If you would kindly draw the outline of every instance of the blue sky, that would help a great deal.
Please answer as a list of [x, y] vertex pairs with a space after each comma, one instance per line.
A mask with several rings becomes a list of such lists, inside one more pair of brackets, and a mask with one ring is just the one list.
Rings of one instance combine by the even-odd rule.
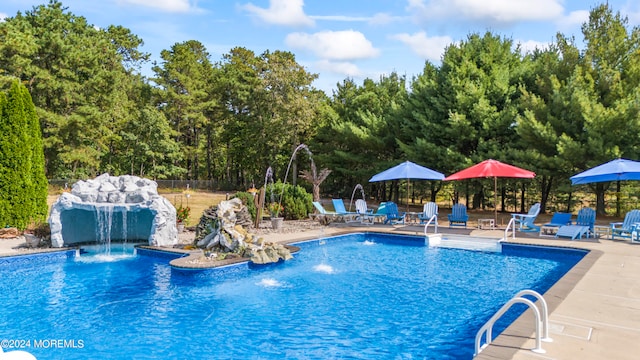
[[[122, 25], [144, 40], [143, 50], [151, 53], [152, 59], [157, 61], [161, 50], [168, 49], [175, 43], [194, 39], [204, 44], [215, 63], [234, 46], [242, 46], [259, 54], [267, 50], [284, 50], [294, 53], [298, 62], [310, 72], [320, 74], [314, 85], [331, 95], [336, 83], [351, 77], [360, 85], [365, 78], [378, 79], [381, 75], [395, 71], [409, 79], [421, 73], [426, 59], [438, 65], [445, 47], [449, 44], [463, 40], [471, 33], [482, 33], [489, 31], [511, 39], [529, 49], [552, 42], [557, 32], [574, 36], [579, 43], [582, 38], [580, 26], [588, 17], [588, 10], [606, 0], [289, 0], [64, 0], [63, 4], [75, 15], [83, 16], [95, 26]], [[630, 26], [640, 26], [640, 0], [609, 0], [610, 7], [628, 17]], [[46, 3], [46, 0], [3, 0], [0, 6], [0, 18], [13, 16], [19, 11], [31, 10], [33, 6]], [[152, 76], [150, 63], [142, 72]]]

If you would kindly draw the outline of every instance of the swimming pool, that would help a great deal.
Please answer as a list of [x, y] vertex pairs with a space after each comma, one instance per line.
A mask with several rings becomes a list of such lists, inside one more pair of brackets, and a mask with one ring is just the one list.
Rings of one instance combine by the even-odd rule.
[[[542, 293], [584, 256], [585, 252], [565, 249], [554, 250], [503, 244], [502, 253], [494, 253], [427, 247], [422, 237], [359, 233], [301, 243], [293, 261], [269, 266], [238, 265], [210, 271], [187, 271], [172, 269], [167, 263], [174, 255], [146, 251], [111, 262], [79, 260], [71, 255], [42, 260], [37, 264], [0, 263], [0, 292], [3, 305], [0, 309], [0, 339], [24, 341], [21, 348], [43, 359], [130, 359], [185, 358], [212, 359], [235, 358], [271, 359], [276, 358], [317, 359], [338, 358], [368, 359], [375, 358], [472, 358], [475, 333], [492, 314], [519, 290], [530, 288]], [[514, 309], [496, 328], [503, 328], [518, 315]]]

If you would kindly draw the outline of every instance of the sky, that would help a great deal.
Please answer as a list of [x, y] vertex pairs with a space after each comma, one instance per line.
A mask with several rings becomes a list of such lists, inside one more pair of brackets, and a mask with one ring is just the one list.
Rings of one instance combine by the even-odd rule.
[[[144, 41], [143, 51], [150, 53], [152, 60], [160, 62], [160, 52], [174, 44], [197, 39], [207, 48], [213, 62], [217, 62], [234, 47], [244, 47], [259, 55], [266, 51], [282, 50], [294, 53], [297, 61], [308, 71], [319, 75], [313, 85], [330, 95], [344, 79], [350, 78], [360, 85], [366, 77], [375, 80], [394, 71], [410, 80], [422, 73], [426, 60], [438, 66], [446, 46], [465, 40], [472, 33], [483, 34], [488, 31], [512, 40], [526, 51], [552, 43], [557, 32], [574, 37], [579, 47], [582, 43], [581, 24], [588, 20], [588, 11], [607, 0], [98, 0], [62, 0], [63, 5], [74, 15], [85, 17], [89, 23], [101, 28], [116, 24], [128, 28]], [[609, 0], [610, 7], [628, 18], [630, 26], [640, 26], [640, 0]], [[0, 4], [0, 19], [15, 16], [18, 11], [25, 12], [40, 4], [47, 4], [48, 0], [3, 0]], [[151, 63], [142, 68], [143, 75], [152, 76]]]

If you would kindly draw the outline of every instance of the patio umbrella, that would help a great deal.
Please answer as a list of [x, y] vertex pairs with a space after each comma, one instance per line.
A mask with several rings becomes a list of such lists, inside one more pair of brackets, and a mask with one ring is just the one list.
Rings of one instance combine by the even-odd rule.
[[518, 178], [531, 178], [535, 177], [535, 173], [527, 170], [516, 167], [512, 165], [506, 164], [496, 160], [489, 159], [460, 171], [446, 177], [444, 181], [468, 179], [472, 178], [493, 177], [494, 179], [494, 220], [497, 225], [497, 177]]
[[573, 185], [600, 182], [634, 180], [640, 180], [640, 162], [624, 159], [616, 159], [600, 165], [570, 177]]
[[440, 180], [444, 179], [444, 174], [419, 165], [409, 161], [406, 161], [402, 163], [377, 174], [372, 177], [368, 182], [375, 182], [406, 179], [407, 181], [407, 208], [408, 210], [409, 196], [409, 189], [410, 179], [433, 180]]

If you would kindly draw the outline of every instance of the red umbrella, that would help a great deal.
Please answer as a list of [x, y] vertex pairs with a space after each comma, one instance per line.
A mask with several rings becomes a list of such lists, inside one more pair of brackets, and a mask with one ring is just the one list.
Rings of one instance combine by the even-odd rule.
[[497, 177], [520, 178], [534, 178], [536, 173], [523, 169], [491, 159], [489, 159], [453, 174], [445, 178], [443, 181], [468, 179], [472, 178], [493, 177], [494, 179], [494, 220], [497, 225]]

